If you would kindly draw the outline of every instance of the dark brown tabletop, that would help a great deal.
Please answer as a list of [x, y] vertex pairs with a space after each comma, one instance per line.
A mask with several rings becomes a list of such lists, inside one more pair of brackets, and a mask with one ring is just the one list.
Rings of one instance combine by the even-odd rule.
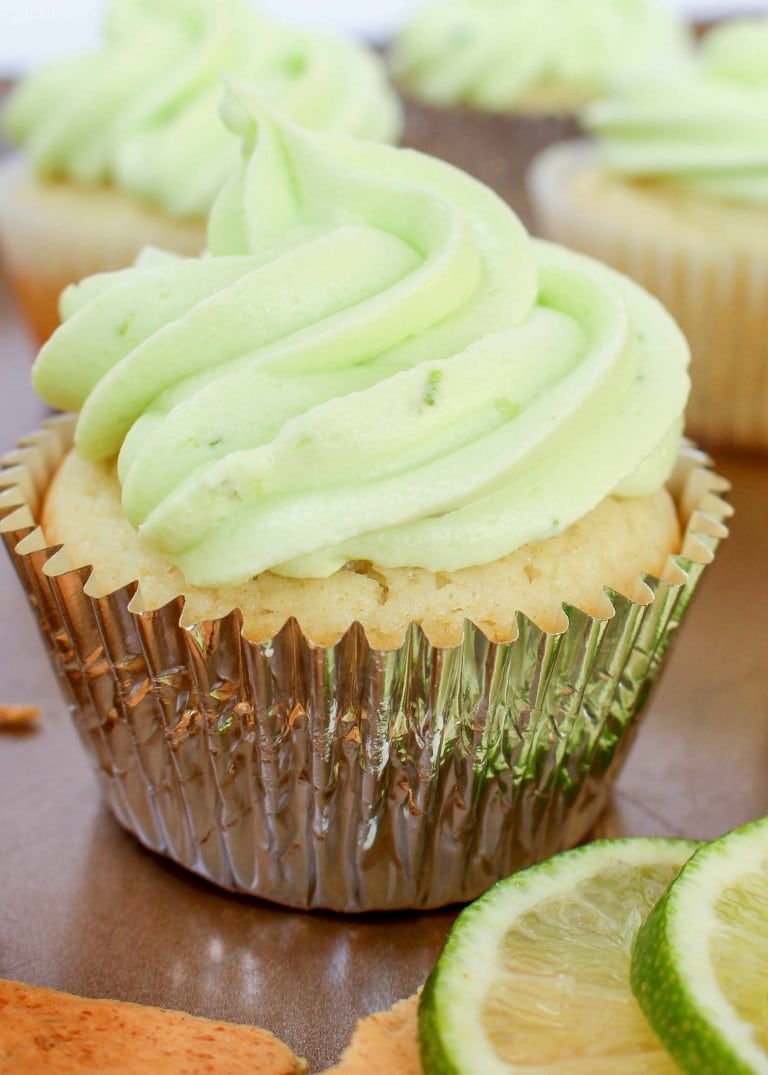
[[[218, 1018], [261, 1024], [308, 1058], [313, 1073], [338, 1058], [357, 1018], [412, 993], [427, 976], [453, 918], [453, 913], [346, 918], [293, 912], [228, 895], [198, 881], [147, 852], [123, 832], [104, 807], [49, 667], [24, 597], [6, 558], [0, 555], [0, 703], [32, 703], [42, 708], [42, 719], [36, 732], [0, 733], [0, 975], [93, 997], [110, 997], [161, 1005]], [[768, 461], [722, 456], [719, 469], [731, 479], [736, 513], [731, 536], [698, 594], [616, 792], [602, 831], [711, 837], [768, 811], [768, 674], [765, 657], [768, 634]], [[0, 292], [0, 426], [4, 448], [35, 427], [46, 413], [29, 388], [30, 343], [17, 323], [9, 298]]]

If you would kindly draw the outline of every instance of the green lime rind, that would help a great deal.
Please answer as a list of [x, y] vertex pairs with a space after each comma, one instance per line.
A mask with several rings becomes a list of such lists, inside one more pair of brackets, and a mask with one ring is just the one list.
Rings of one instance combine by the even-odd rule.
[[[703, 847], [689, 861], [640, 929], [634, 946], [631, 971], [631, 985], [640, 1006], [663, 1044], [682, 1070], [693, 1075], [768, 1075], [768, 1055], [756, 1040], [750, 1024], [742, 1019], [720, 986], [711, 959], [711, 939], [721, 922], [716, 903], [727, 887], [736, 885], [748, 875], [761, 875], [765, 882], [765, 926], [768, 933], [768, 817], [744, 826]], [[744, 933], [744, 944], [750, 947], [759, 941], [756, 935]], [[764, 982], [759, 983], [762, 996], [768, 991], [768, 964]]]
[[676, 869], [682, 867], [699, 845], [690, 841], [660, 838], [630, 838], [599, 841], [561, 854], [499, 882], [487, 893], [464, 910], [457, 919], [434, 969], [422, 991], [418, 1013], [421, 1060], [426, 1075], [513, 1075], [515, 1069], [499, 1059], [487, 1038], [481, 1019], [482, 1004], [495, 971], [492, 959], [501, 949], [504, 936], [514, 921], [541, 901], [567, 892], [596, 874], [619, 862], [638, 868], [667, 864]]
[[646, 921], [635, 942], [630, 979], [633, 992], [650, 1024], [670, 1055], [684, 1072], [700, 1075], [753, 1075], [755, 1068], [743, 1062], [713, 1031], [707, 1020], [697, 1012], [692, 994], [675, 970], [668, 932], [669, 898], [665, 895]]

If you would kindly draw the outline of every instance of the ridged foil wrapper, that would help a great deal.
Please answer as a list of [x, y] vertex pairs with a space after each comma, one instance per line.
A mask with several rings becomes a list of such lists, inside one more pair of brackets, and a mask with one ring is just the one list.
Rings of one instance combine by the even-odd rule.
[[372, 649], [358, 623], [333, 647], [315, 646], [292, 620], [273, 638], [258, 644], [242, 638], [240, 613], [182, 628], [182, 597], [151, 613], [131, 610], [136, 584], [95, 599], [85, 592], [89, 571], [57, 567], [36, 523], [49, 482], [71, 444], [73, 421], [56, 419], [5, 459], [0, 474], [0, 530], [37, 618], [79, 733], [114, 815], [141, 843], [222, 887], [299, 908], [325, 908], [343, 912], [432, 907], [473, 899], [501, 877], [582, 840], [598, 817], [632, 740], [640, 713], [698, 580], [726, 532], [725, 481], [707, 469], [706, 458], [690, 447], [683, 450], [671, 486], [686, 533], [681, 554], [671, 558], [663, 580], [648, 577], [645, 603], [608, 593], [616, 613], [604, 621], [567, 607], [568, 629], [550, 634], [520, 616], [516, 641], [497, 645], [468, 621], [456, 648], [435, 648], [414, 624], [398, 650]]

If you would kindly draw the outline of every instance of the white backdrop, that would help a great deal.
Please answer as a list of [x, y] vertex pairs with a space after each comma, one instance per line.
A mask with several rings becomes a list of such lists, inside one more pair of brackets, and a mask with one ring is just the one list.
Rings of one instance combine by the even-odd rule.
[[[86, 46], [97, 39], [100, 14], [107, 0], [0, 0], [0, 76], [14, 74], [45, 58]], [[281, 18], [310, 23], [328, 29], [344, 31], [375, 41], [383, 41], [400, 21], [423, 0], [259, 0], [259, 8]], [[752, 11], [768, 14], [768, 0], [663, 0], [668, 4], [679, 7], [692, 17], [706, 18], [723, 14]]]

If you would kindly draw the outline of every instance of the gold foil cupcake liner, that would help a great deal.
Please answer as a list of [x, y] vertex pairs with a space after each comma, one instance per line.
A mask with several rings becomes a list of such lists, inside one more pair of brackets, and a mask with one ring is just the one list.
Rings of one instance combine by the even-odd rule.
[[481, 180], [503, 197], [529, 229], [532, 217], [525, 181], [526, 172], [534, 157], [552, 143], [576, 136], [580, 131], [577, 121], [571, 116], [501, 114], [460, 107], [442, 108], [424, 104], [406, 96], [405, 103], [405, 125], [402, 144], [447, 161]]
[[686, 411], [688, 434], [714, 446], [768, 450], [768, 258], [733, 249], [725, 242], [690, 243], [634, 222], [626, 216], [608, 215], [600, 203], [587, 207], [568, 193], [574, 177], [597, 161], [594, 149], [588, 142], [571, 142], [545, 151], [532, 168], [528, 185], [536, 233], [591, 255], [630, 276], [660, 299], [679, 324], [692, 348], [692, 387]]
[[729, 507], [720, 498], [728, 484], [707, 469], [706, 458], [689, 446], [683, 451], [671, 486], [686, 533], [681, 554], [670, 559], [664, 579], [647, 578], [647, 601], [637, 603], [610, 592], [615, 614], [604, 621], [567, 607], [568, 629], [551, 635], [520, 616], [516, 641], [498, 644], [467, 621], [459, 646], [433, 647], [415, 624], [398, 650], [376, 650], [356, 623], [334, 647], [313, 645], [293, 619], [270, 640], [257, 644], [242, 637], [240, 613], [182, 628], [183, 598], [148, 613], [131, 609], [137, 583], [98, 598], [85, 591], [90, 569], [70, 570], [58, 565], [36, 522], [48, 486], [72, 440], [73, 420], [56, 419], [5, 459], [0, 475], [0, 530], [40, 626], [83, 744], [91, 758], [107, 802], [121, 824], [147, 846], [219, 886], [300, 908], [324, 908], [347, 912], [432, 907], [473, 899], [499, 878], [583, 839], [597, 819], [632, 740], [643, 705], [699, 578], [724, 536]]

